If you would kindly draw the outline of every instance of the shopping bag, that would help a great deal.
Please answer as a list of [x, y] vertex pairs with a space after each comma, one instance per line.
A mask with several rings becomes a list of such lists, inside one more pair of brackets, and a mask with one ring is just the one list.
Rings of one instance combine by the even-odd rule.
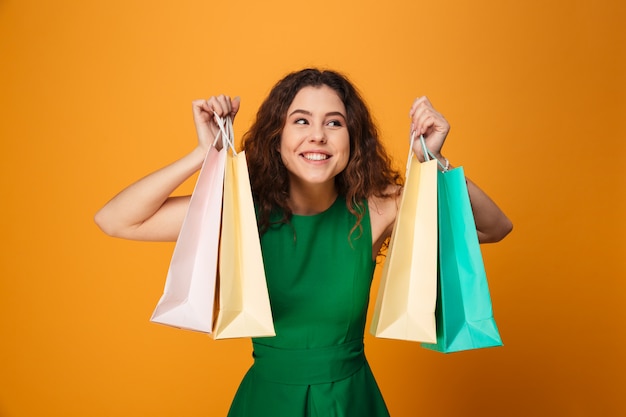
[[436, 342], [435, 310], [437, 290], [437, 161], [433, 159], [420, 163], [412, 152], [413, 138], [407, 164], [406, 180], [382, 273], [370, 332], [378, 337], [423, 342]]
[[439, 172], [438, 179], [439, 251], [439, 285], [436, 315], [437, 319], [437, 342], [433, 344], [421, 344], [425, 348], [446, 353], [472, 349], [501, 346], [502, 342], [493, 315], [489, 289], [463, 169], [459, 167], [446, 172]]
[[151, 317], [152, 322], [200, 332], [211, 333], [214, 320], [214, 307], [222, 202], [225, 163], [227, 154], [226, 146], [219, 150], [214, 145], [210, 147], [198, 177], [189, 205], [170, 263], [164, 291]]
[[219, 311], [215, 325], [213, 337], [217, 339], [243, 337], [263, 337], [275, 335], [267, 285], [266, 281], [256, 218], [251, 192], [245, 152], [235, 153], [234, 149], [227, 156], [224, 189], [223, 210], [220, 249], [219, 276]]

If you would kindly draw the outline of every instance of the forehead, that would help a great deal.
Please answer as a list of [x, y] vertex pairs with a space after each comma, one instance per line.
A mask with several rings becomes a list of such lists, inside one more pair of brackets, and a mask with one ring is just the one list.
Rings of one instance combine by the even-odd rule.
[[339, 96], [336, 91], [326, 85], [320, 86], [307, 86], [298, 91], [289, 108], [289, 112], [296, 109], [309, 110], [307, 111], [318, 110], [326, 112], [329, 111], [339, 111], [345, 115], [345, 105]]

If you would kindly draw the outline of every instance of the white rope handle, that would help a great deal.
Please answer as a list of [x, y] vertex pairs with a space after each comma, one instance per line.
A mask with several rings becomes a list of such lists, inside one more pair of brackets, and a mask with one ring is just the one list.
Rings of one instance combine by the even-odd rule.
[[[420, 135], [420, 138], [419, 138], [423, 152], [425, 161], [429, 161], [432, 159], [436, 159], [438, 164], [441, 168], [444, 173], [449, 170], [449, 161], [445, 158], [445, 164], [433, 155], [433, 154], [426, 146], [425, 141], [423, 135]], [[406, 170], [408, 171], [412, 155], [413, 155], [413, 147], [415, 139], [416, 132], [413, 130], [411, 137], [409, 157], [407, 164]]]
[[229, 147], [232, 151], [234, 156], [238, 155], [237, 154], [234, 143], [234, 132], [232, 120], [232, 116], [228, 115], [223, 118], [219, 116], [214, 111], [214, 117], [217, 124], [220, 130], [216, 136], [213, 146], [215, 146], [220, 136], [220, 134], [223, 139], [223, 146]]

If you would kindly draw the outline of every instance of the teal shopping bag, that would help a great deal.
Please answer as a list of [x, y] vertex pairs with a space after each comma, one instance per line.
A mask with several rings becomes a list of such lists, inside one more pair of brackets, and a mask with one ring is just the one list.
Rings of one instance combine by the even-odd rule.
[[501, 346], [502, 342], [493, 316], [491, 299], [465, 178], [463, 168], [459, 167], [445, 172], [438, 172], [439, 278], [436, 312], [437, 344], [422, 343], [424, 348], [446, 353], [497, 346]]

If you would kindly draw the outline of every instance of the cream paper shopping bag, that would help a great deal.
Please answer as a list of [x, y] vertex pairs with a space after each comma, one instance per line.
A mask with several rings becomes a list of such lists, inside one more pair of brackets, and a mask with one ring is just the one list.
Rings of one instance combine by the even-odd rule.
[[214, 320], [214, 307], [222, 202], [225, 163], [228, 150], [224, 147], [219, 152], [215, 146], [211, 146], [207, 154], [196, 183], [190, 202], [171, 260], [166, 280], [164, 292], [152, 314], [151, 321], [184, 329], [211, 333]]
[[235, 153], [227, 155], [224, 188], [224, 195], [219, 267], [219, 311], [215, 325], [213, 337], [217, 339], [243, 337], [255, 337], [274, 336], [275, 334], [261, 251], [260, 241], [251, 191], [245, 152]]
[[432, 160], [420, 163], [410, 150], [405, 184], [397, 217], [383, 269], [372, 321], [371, 333], [378, 337], [423, 342], [436, 342], [435, 313], [437, 290], [437, 160]]

